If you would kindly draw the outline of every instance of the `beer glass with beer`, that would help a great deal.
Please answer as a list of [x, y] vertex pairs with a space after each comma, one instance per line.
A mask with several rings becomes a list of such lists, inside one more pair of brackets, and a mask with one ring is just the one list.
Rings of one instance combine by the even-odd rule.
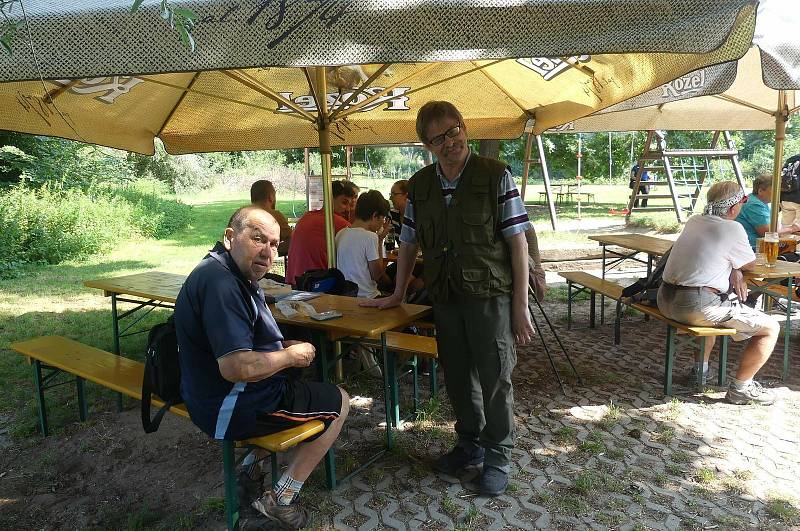
[[777, 232], [766, 232], [763, 241], [763, 247], [766, 260], [766, 265], [769, 267], [774, 267], [777, 261], [779, 245], [779, 237]]

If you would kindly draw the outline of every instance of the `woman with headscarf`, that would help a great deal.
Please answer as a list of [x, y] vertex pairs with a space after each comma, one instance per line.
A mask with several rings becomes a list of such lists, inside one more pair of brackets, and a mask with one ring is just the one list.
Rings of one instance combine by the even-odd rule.
[[[774, 349], [780, 329], [776, 321], [765, 313], [741, 304], [746, 298], [747, 289], [741, 271], [753, 269], [755, 257], [744, 228], [734, 220], [740, 212], [744, 194], [738, 183], [731, 181], [715, 183], [707, 192], [707, 205], [703, 214], [691, 217], [673, 246], [666, 263], [657, 299], [659, 310], [669, 319], [695, 326], [719, 326], [737, 329], [734, 341], [750, 340], [744, 349], [736, 376], [731, 379], [726, 399], [735, 404], [758, 403], [769, 406], [774, 400], [774, 395], [752, 379], [766, 362]], [[704, 378], [708, 370], [708, 361], [715, 342], [707, 339], [702, 370]]]

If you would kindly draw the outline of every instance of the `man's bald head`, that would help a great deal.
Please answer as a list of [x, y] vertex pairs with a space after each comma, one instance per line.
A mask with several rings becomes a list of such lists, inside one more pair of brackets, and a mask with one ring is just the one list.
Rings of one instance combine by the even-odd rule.
[[278, 224], [274, 217], [260, 207], [255, 205], [247, 205], [236, 210], [228, 221], [227, 228], [232, 228], [234, 231], [239, 232], [243, 231], [247, 226], [250, 219], [254, 216], [263, 216], [261, 219], [269, 225]]
[[231, 216], [223, 237], [223, 245], [229, 252], [233, 260], [244, 277], [251, 281], [257, 281], [265, 275], [271, 266], [277, 253], [277, 248], [279, 243], [280, 229], [279, 225], [273, 216], [258, 206], [246, 206], [239, 209]]

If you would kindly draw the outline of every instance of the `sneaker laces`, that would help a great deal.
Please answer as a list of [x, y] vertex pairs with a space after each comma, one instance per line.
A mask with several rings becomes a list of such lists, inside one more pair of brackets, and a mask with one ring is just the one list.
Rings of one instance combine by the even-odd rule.
[[757, 396], [764, 394], [766, 391], [762, 385], [758, 382], [752, 379], [751, 383], [747, 389], [748, 393]]

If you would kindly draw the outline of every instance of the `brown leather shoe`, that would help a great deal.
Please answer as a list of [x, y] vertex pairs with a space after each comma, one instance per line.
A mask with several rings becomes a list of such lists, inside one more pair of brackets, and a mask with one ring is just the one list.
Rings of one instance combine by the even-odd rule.
[[280, 524], [285, 528], [294, 530], [308, 527], [312, 524], [312, 519], [309, 512], [296, 503], [288, 505], [278, 505], [275, 494], [271, 489], [264, 492], [261, 498], [257, 499], [252, 503], [252, 507], [268, 518]]

